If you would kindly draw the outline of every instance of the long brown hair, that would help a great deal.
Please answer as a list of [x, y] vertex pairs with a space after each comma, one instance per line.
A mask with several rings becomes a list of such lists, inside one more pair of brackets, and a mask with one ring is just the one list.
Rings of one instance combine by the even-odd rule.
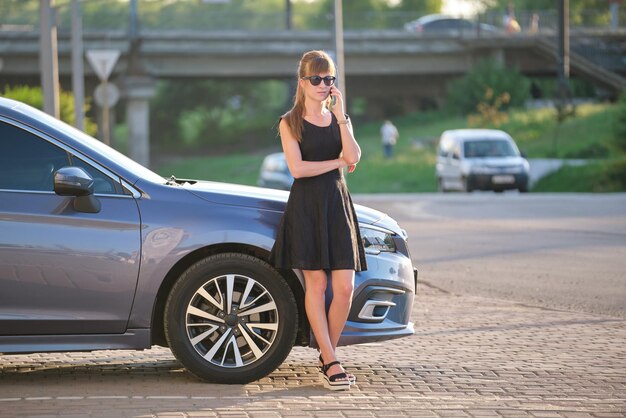
[[[305, 105], [305, 97], [303, 89], [300, 86], [300, 79], [306, 76], [315, 75], [327, 72], [334, 76], [336, 72], [335, 65], [332, 59], [326, 52], [319, 50], [313, 50], [303, 54], [298, 66], [297, 76], [298, 80], [293, 107], [281, 117], [285, 120], [292, 133], [297, 140], [301, 142], [304, 121]], [[329, 96], [326, 100], [326, 106], [328, 109], [331, 99]]]

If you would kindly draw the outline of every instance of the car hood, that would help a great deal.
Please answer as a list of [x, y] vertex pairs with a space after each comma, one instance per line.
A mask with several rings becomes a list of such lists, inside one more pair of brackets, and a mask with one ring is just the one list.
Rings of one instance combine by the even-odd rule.
[[[249, 186], [217, 182], [203, 181], [189, 181], [185, 182], [181, 181], [182, 187], [198, 197], [207, 201], [219, 204], [249, 207], [280, 212], [284, 212], [289, 195], [289, 192], [285, 191]], [[401, 234], [401, 230], [395, 221], [382, 212], [360, 205], [354, 205], [360, 223], [373, 224], [392, 230], [394, 232]]]

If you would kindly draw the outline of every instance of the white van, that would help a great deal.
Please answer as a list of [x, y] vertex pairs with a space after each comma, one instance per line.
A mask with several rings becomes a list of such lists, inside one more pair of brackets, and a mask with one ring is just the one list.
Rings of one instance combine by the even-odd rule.
[[475, 190], [486, 190], [501, 191], [509, 189], [517, 189], [521, 192], [528, 192], [529, 168], [529, 163], [521, 154], [515, 142], [510, 135], [501, 130], [479, 129], [459, 129], [444, 131], [440, 138], [437, 154], [436, 174], [439, 191], [458, 190], [468, 192]]

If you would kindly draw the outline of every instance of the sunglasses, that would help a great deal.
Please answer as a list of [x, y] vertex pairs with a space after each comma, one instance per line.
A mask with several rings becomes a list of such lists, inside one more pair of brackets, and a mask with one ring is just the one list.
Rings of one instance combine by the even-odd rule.
[[323, 80], [325, 85], [328, 86], [332, 86], [337, 78], [333, 76], [320, 77], [322, 76], [310, 76], [302, 77], [302, 79], [305, 79], [310, 81], [311, 85], [316, 86], [318, 86], [322, 81]]

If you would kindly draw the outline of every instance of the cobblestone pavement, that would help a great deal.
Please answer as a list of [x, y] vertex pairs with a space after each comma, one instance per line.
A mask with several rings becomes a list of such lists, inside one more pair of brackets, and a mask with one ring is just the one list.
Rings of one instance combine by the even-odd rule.
[[203, 384], [188, 375], [167, 349], [157, 348], [141, 352], [117, 351], [0, 356], [0, 416], [147, 416], [280, 417], [301, 416], [324, 417], [504, 416], [577, 417], [626, 417], [626, 321], [619, 318], [536, 308], [500, 300], [454, 295], [420, 285], [413, 314], [417, 334], [406, 339], [342, 348], [339, 353], [347, 368], [357, 376], [358, 385], [348, 392], [328, 392], [317, 382], [316, 351], [297, 347], [279, 369], [266, 378], [246, 385]]

